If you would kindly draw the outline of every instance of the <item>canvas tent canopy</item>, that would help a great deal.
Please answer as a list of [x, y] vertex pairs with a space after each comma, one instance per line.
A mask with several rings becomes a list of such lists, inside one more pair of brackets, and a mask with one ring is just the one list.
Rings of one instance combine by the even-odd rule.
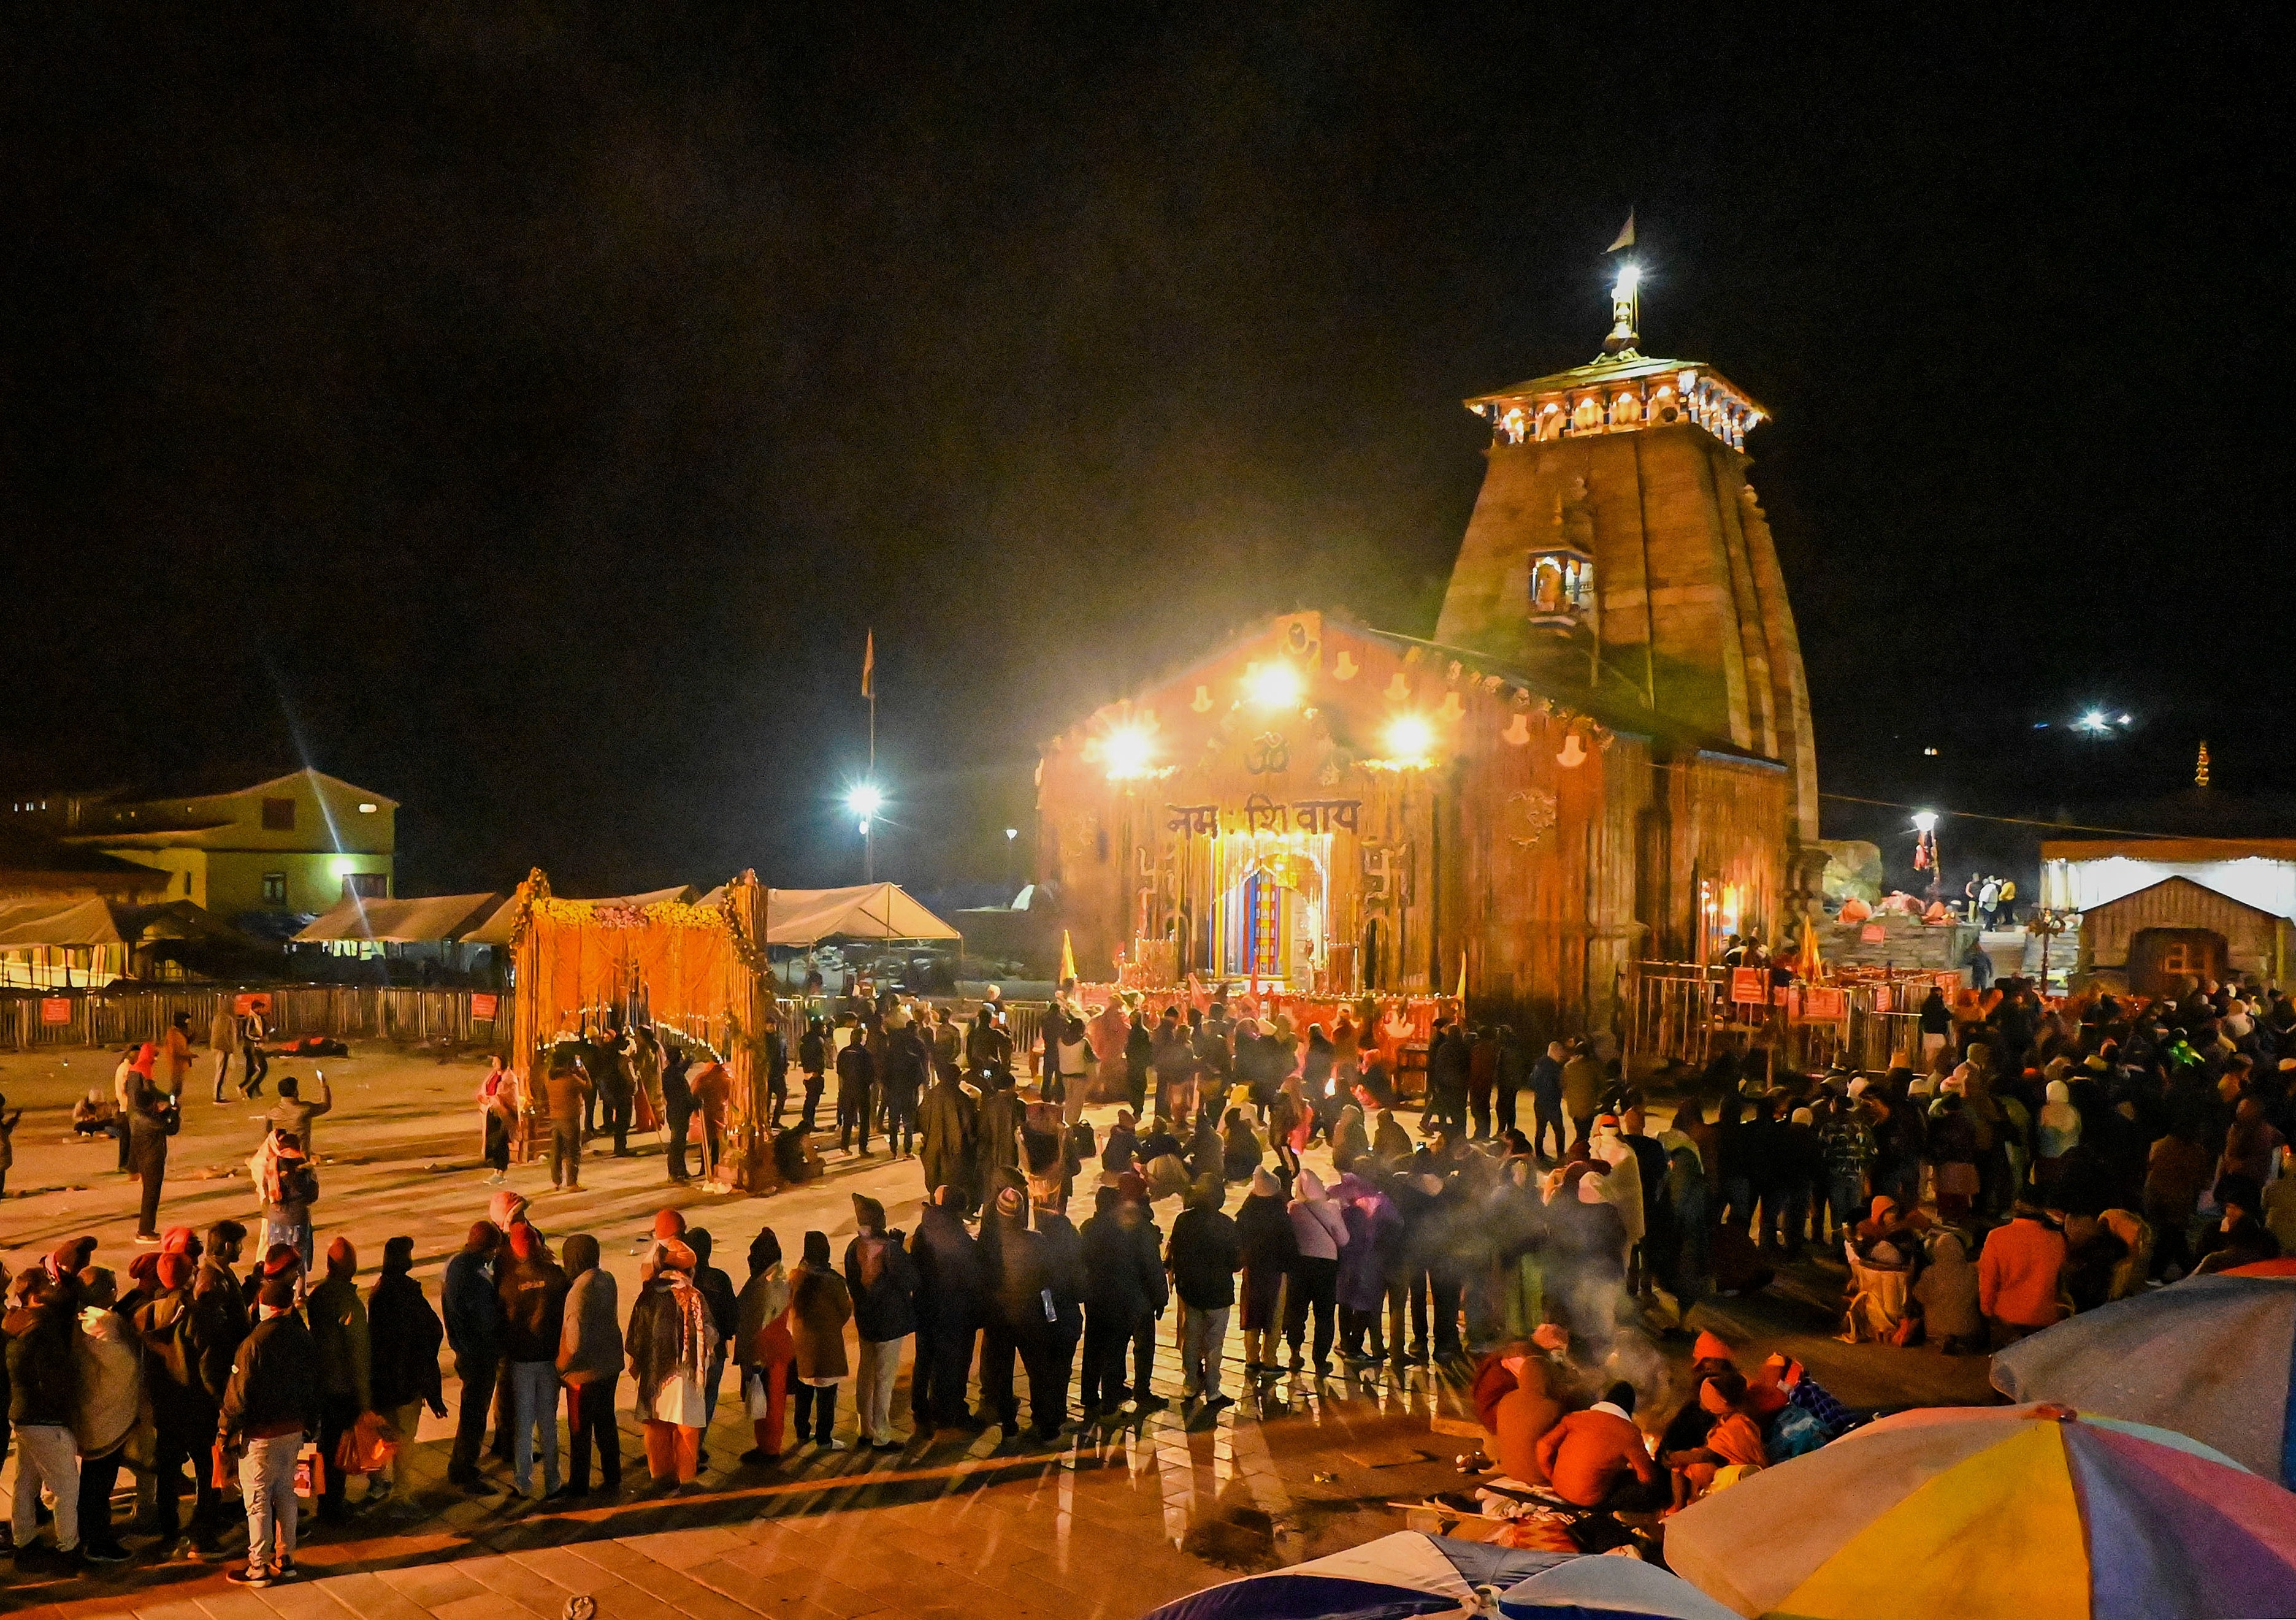
[[804, 946], [837, 937], [881, 940], [960, 939], [959, 932], [898, 887], [890, 882], [817, 890], [766, 889], [762, 893], [767, 945]]
[[103, 897], [67, 897], [0, 900], [0, 951], [42, 946], [84, 947], [125, 944], [111, 905]]
[[503, 908], [504, 897], [496, 893], [484, 893], [396, 899], [348, 896], [291, 938], [292, 944], [361, 941], [382, 944], [452, 943], [467, 940], [472, 930], [494, 918]]

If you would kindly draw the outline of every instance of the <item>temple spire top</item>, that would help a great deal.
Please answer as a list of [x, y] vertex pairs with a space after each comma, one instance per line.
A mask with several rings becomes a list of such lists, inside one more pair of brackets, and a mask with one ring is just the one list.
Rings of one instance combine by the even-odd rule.
[[1638, 336], [1639, 266], [1630, 259], [1620, 263], [1611, 292], [1613, 325], [1603, 346], [1604, 356], [1617, 359], [1639, 358], [1634, 347]]

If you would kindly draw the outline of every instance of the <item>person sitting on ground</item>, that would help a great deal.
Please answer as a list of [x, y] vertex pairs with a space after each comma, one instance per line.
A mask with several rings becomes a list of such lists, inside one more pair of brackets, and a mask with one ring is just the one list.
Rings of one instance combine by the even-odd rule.
[[1934, 1346], [1944, 1354], [1961, 1354], [1984, 1346], [1986, 1331], [1980, 1304], [1980, 1288], [1977, 1269], [1966, 1257], [1966, 1247], [1959, 1234], [1948, 1230], [1938, 1234], [1931, 1247], [1929, 1262], [1911, 1290], [1920, 1306], [1923, 1330]]
[[1513, 1375], [1516, 1386], [1498, 1399], [1486, 1427], [1495, 1441], [1496, 1461], [1503, 1475], [1528, 1485], [1547, 1484], [1547, 1476], [1538, 1458], [1538, 1444], [1564, 1416], [1564, 1408], [1551, 1388], [1546, 1359], [1530, 1346], [1518, 1344], [1510, 1347], [1500, 1358], [1500, 1366]]
[[1575, 1505], [1621, 1511], [1652, 1510], [1668, 1501], [1668, 1487], [1632, 1418], [1636, 1396], [1633, 1386], [1620, 1381], [1611, 1386], [1601, 1401], [1587, 1410], [1565, 1415], [1534, 1444], [1535, 1459], [1558, 1494]]
[[1768, 1457], [1759, 1425], [1742, 1409], [1748, 1386], [1742, 1375], [1729, 1370], [1707, 1378], [1699, 1393], [1699, 1403], [1714, 1420], [1703, 1443], [1697, 1448], [1669, 1453], [1665, 1460], [1672, 1475], [1673, 1506], [1677, 1509], [1767, 1465]]
[[2227, 1174], [2220, 1176], [2214, 1194], [2223, 1213], [2218, 1224], [2203, 1234], [2199, 1246], [2200, 1257], [2193, 1271], [2195, 1275], [2211, 1274], [2236, 1267], [2279, 1257], [2280, 1243], [2256, 1216], [2263, 1199], [2255, 1179], [2243, 1174]]

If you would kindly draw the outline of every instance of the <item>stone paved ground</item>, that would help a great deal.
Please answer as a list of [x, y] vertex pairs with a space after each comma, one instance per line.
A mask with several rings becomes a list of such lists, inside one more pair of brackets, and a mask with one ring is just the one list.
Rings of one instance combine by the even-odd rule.
[[[886, 1454], [809, 1452], [775, 1470], [743, 1469], [734, 1460], [749, 1443], [730, 1380], [698, 1494], [645, 1501], [636, 1432], [624, 1413], [625, 1493], [567, 1512], [496, 1493], [472, 1498], [443, 1485], [447, 1424], [425, 1416], [399, 1497], [305, 1538], [303, 1582], [256, 1593], [228, 1586], [217, 1567], [138, 1560], [96, 1575], [40, 1582], [0, 1566], [0, 1611], [79, 1616], [132, 1611], [160, 1620], [340, 1620], [344, 1610], [367, 1620], [516, 1620], [560, 1614], [569, 1596], [589, 1592], [610, 1620], [668, 1608], [705, 1620], [752, 1613], [834, 1620], [865, 1615], [1128, 1616], [1240, 1571], [1299, 1561], [1402, 1526], [1390, 1502], [1460, 1484], [1449, 1460], [1462, 1444], [1430, 1429], [1432, 1416], [1461, 1412], [1458, 1392], [1420, 1370], [1406, 1382], [1297, 1382], [1192, 1424], [1175, 1409], [1130, 1428], [1070, 1436], [1056, 1452], [1000, 1449], [995, 1431]], [[377, 1046], [327, 1064], [339, 1107], [316, 1127], [324, 1165], [319, 1240], [350, 1235], [371, 1274], [387, 1236], [411, 1233], [428, 1292], [490, 1191], [476, 1166], [475, 1066]], [[658, 1146], [630, 1160], [590, 1159], [581, 1193], [549, 1196], [545, 1168], [512, 1167], [554, 1242], [578, 1230], [597, 1233], [627, 1302], [652, 1212], [669, 1201], [713, 1231], [737, 1282], [750, 1236], [770, 1223], [792, 1255], [808, 1227], [826, 1231], [839, 1253], [851, 1230], [850, 1191], [883, 1199], [895, 1225], [912, 1225], [922, 1188], [914, 1162], [832, 1155], [825, 1181], [762, 1201], [665, 1187]], [[0, 1260], [14, 1270], [78, 1232], [100, 1237], [99, 1263], [124, 1269], [131, 1255], [135, 1186], [114, 1171], [111, 1147], [69, 1141], [70, 1099], [111, 1073], [100, 1053], [0, 1057], [0, 1091], [28, 1109], [0, 1217]], [[1693, 1320], [1752, 1346], [1786, 1346], [1853, 1404], [1983, 1399], [1983, 1362], [1831, 1342], [1839, 1291], [1823, 1271], [1808, 1267], [1758, 1301], [1730, 1302]], [[184, 1133], [174, 1141], [163, 1224], [248, 1217], [252, 1201], [241, 1166], [259, 1134], [255, 1104], [213, 1105], [196, 1086]], [[1158, 1356], [1157, 1387], [1177, 1402], [1177, 1358], [1167, 1343]], [[1238, 1388], [1240, 1336], [1230, 1332], [1229, 1389]], [[838, 1433], [854, 1436], [848, 1385]], [[895, 1413], [906, 1426], [906, 1371]]]

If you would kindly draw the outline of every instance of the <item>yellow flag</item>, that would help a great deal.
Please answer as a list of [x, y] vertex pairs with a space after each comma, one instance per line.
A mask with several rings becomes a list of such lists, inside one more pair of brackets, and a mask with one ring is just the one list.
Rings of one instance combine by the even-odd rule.
[[1062, 937], [1062, 953], [1059, 978], [1063, 982], [1075, 978], [1077, 974], [1070, 931], [1064, 928]]
[[1605, 251], [1615, 252], [1636, 246], [1636, 232], [1634, 212], [1630, 208], [1630, 212], [1623, 227], [1614, 241]]
[[1463, 945], [1456, 998], [1463, 1003], [1466, 995], [1467, 979], [1467, 951]]
[[868, 632], [865, 650], [865, 657], [862, 673], [860, 694], [865, 698], [873, 698], [873, 628]]

